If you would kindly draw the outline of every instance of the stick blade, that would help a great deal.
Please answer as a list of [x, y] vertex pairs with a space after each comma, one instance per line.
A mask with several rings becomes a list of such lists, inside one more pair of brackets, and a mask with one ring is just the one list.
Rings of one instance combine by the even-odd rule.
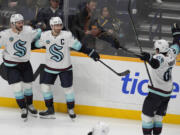
[[125, 76], [129, 74], [130, 74], [130, 70], [127, 70], [125, 71], [117, 74], [120, 76]]

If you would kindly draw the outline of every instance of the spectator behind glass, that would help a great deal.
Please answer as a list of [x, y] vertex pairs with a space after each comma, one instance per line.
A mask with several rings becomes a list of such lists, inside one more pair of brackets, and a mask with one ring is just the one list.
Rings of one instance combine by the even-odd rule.
[[75, 16], [73, 20], [72, 33], [81, 41], [85, 35], [87, 35], [91, 33], [91, 31], [89, 29], [91, 23], [94, 22], [94, 21], [96, 17], [94, 13], [95, 13], [95, 11], [97, 4], [97, 0], [88, 0], [88, 2], [87, 2], [85, 7]]
[[110, 11], [109, 7], [105, 6], [104, 6], [101, 11], [101, 14], [96, 21], [95, 19], [94, 21], [91, 25], [90, 23], [90, 28], [88, 34], [85, 34], [84, 38], [81, 40], [85, 43], [84, 44], [91, 48], [98, 49], [97, 51], [100, 52], [102, 52], [102, 49], [107, 48], [107, 45], [103, 47], [100, 47], [100, 44], [96, 44], [97, 38], [104, 41], [109, 43], [109, 47], [110, 46], [117, 49], [120, 47], [120, 44], [118, 40], [119, 39], [119, 35], [120, 21], [115, 17], [114, 17]]
[[2, 0], [0, 0], [0, 9], [2, 5]]
[[49, 0], [50, 4], [50, 6], [45, 8], [43, 8], [38, 12], [36, 20], [38, 22], [44, 22], [46, 25], [46, 30], [50, 30], [51, 29], [49, 23], [49, 19], [50, 21], [51, 17], [57, 17], [57, 16], [63, 19], [63, 12], [62, 8], [59, 8], [63, 6], [60, 6], [60, 0]]
[[36, 0], [36, 2], [39, 8], [48, 7], [49, 3], [49, 0]]
[[20, 4], [19, 3], [20, 7], [19, 13], [20, 13], [24, 16], [25, 24], [29, 24], [30, 21], [35, 19], [38, 11], [38, 9], [37, 5], [36, 0], [23, 0]]
[[2, 3], [2, 6], [0, 12], [0, 18], [1, 16], [0, 20], [0, 24], [2, 25], [0, 29], [1, 29], [1, 30], [6, 28], [9, 27], [9, 20], [12, 14], [14, 14], [18, 12], [19, 8], [19, 1], [17, 0], [9, 0], [5, 1], [6, 0], [2, 1], [1, 5]]
[[123, 29], [121, 27], [123, 24], [122, 20], [121, 22], [120, 20], [116, 15], [115, 17], [115, 13], [112, 12], [112, 8], [108, 7], [109, 6], [104, 6], [101, 10], [101, 14], [99, 18], [98, 19], [98, 25], [101, 27], [102, 31], [108, 32], [106, 33], [109, 34], [119, 39], [122, 46], [124, 43], [124, 36]]
[[[85, 35], [83, 39], [83, 43], [87, 44], [90, 49], [91, 47], [95, 49], [99, 48], [99, 45], [100, 44], [95, 44], [97, 39], [108, 43], [109, 47], [106, 47], [108, 46], [104, 46], [104, 48], [100, 47], [100, 48], [104, 50], [106, 48], [108, 49], [110, 46], [112, 48], [116, 48], [112, 50], [114, 50], [120, 48], [120, 44], [118, 38], [115, 33], [111, 33], [111, 28], [109, 33], [109, 31], [104, 31], [102, 27], [99, 25], [97, 21], [93, 23], [90, 28], [90, 34]], [[98, 52], [102, 52], [103, 54], [102, 50], [98, 50]], [[93, 44], [92, 41], [94, 40], [95, 40]], [[105, 51], [108, 52], [108, 50]], [[112, 51], [111, 53], [113, 53]]]
[[101, 11], [101, 15], [98, 19], [98, 23], [99, 25], [102, 29], [104, 31], [108, 32], [109, 34], [113, 34], [115, 32], [119, 32], [120, 26], [120, 22], [121, 24], [120, 20], [115, 17], [114, 18], [109, 7], [105, 6], [106, 7], [103, 7]]
[[[3, 27], [2, 24], [2, 17], [0, 15], [0, 32]], [[4, 1], [0, 0], [0, 13], [2, 8], [3, 5], [3, 2]]]

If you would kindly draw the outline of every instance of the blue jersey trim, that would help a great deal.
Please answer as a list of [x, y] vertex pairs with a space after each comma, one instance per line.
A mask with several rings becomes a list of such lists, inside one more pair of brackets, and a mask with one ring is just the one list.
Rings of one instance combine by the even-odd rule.
[[142, 127], [146, 129], [152, 129], [153, 127], [153, 123], [152, 122], [148, 122], [142, 121]]
[[156, 91], [153, 90], [149, 88], [149, 92], [150, 92], [163, 97], [168, 97], [172, 95], [170, 94], [166, 94]]
[[176, 51], [177, 56], [180, 52], [180, 49], [179, 45], [175, 44], [170, 47], [176, 50]]
[[59, 74], [61, 72], [59, 71], [53, 71], [46, 68], [45, 67], [44, 71], [52, 74]]
[[35, 47], [40, 48], [42, 47], [39, 45], [39, 41], [38, 39], [35, 43]]
[[8, 67], [13, 67], [17, 65], [18, 64], [11, 64], [4, 62], [4, 65]]
[[73, 44], [72, 48], [78, 51], [81, 49], [82, 45], [79, 41], [77, 41]]

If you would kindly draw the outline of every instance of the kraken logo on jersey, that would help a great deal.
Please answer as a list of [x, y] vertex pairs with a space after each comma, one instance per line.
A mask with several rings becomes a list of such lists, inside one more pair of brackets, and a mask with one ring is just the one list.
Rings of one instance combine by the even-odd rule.
[[50, 58], [57, 62], [60, 62], [64, 57], [63, 53], [59, 50], [62, 50], [63, 47], [61, 46], [56, 45], [58, 44], [54, 44], [50, 46], [52, 47], [49, 48], [49, 51], [53, 56]]
[[26, 48], [24, 46], [26, 43], [26, 41], [18, 40], [18, 41], [14, 43], [14, 48], [17, 52], [14, 53], [14, 55], [21, 57], [25, 56], [26, 52]]

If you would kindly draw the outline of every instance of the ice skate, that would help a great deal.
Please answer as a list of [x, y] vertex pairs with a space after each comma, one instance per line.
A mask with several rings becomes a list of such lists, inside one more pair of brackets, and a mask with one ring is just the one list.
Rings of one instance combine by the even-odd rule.
[[68, 109], [68, 112], [70, 118], [72, 118], [70, 119], [74, 121], [76, 117], [76, 115], [74, 111], [74, 109]]
[[38, 111], [36, 110], [32, 104], [30, 105], [28, 105], [27, 108], [31, 116], [36, 117], [37, 117]]
[[55, 115], [54, 109], [55, 108], [51, 107], [49, 108], [45, 111], [40, 112], [39, 114], [40, 118], [49, 119], [55, 119], [56, 118]]
[[26, 108], [22, 108], [21, 111], [21, 117], [24, 122], [26, 122], [28, 119], [28, 112]]

